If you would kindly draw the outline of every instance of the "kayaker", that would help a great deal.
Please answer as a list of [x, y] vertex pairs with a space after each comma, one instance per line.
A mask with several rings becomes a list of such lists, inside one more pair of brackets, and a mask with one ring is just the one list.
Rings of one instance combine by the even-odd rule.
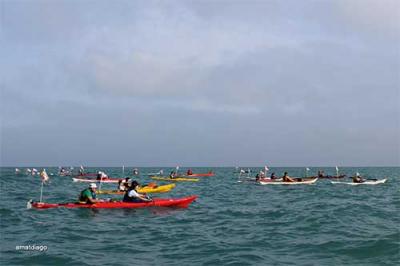
[[259, 173], [260, 178], [266, 178], [264, 171], [261, 170]]
[[295, 180], [289, 176], [288, 177], [288, 173], [286, 172], [284, 172], [284, 176], [282, 177], [282, 181], [285, 182], [295, 182]]
[[191, 169], [188, 169], [187, 174], [188, 175], [192, 175], [193, 173]]
[[101, 171], [98, 171], [97, 176], [97, 180], [100, 180], [98, 181], [105, 179], [109, 177], [103, 172]]
[[84, 203], [93, 204], [97, 202], [99, 202], [102, 200], [97, 200], [96, 197], [96, 192], [97, 186], [95, 183], [91, 183], [88, 188], [84, 189], [80, 194], [79, 198], [79, 202]]
[[260, 179], [260, 174], [257, 173], [255, 177], [255, 181], [258, 182]]
[[123, 198], [123, 202], [148, 202], [153, 200], [149, 198], [146, 195], [138, 193], [136, 190], [139, 185], [140, 184], [136, 181], [132, 181], [131, 185], [129, 188], [126, 192]]
[[172, 170], [169, 176], [169, 178], [173, 179], [176, 178], [176, 173], [173, 171]]
[[275, 176], [275, 172], [273, 172], [270, 177], [272, 179], [277, 179], [276, 174]]
[[324, 172], [325, 171], [319, 170], [317, 176], [318, 174], [318, 178], [324, 178], [325, 177]]
[[364, 180], [360, 175], [358, 172], [353, 176], [353, 183], [363, 183], [364, 181]]

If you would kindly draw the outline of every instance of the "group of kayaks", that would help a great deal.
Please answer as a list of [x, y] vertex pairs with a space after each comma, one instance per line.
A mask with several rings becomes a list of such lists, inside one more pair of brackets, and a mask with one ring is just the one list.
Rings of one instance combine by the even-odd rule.
[[[47, 209], [50, 208], [57, 208], [61, 207], [66, 208], [99, 208], [103, 209], [118, 208], [135, 208], [158, 207], [166, 207], [187, 208], [197, 197], [195, 194], [190, 196], [181, 198], [153, 198], [152, 201], [146, 202], [135, 202], [109, 201], [97, 202], [93, 204], [79, 202], [61, 203], [49, 203], [28, 201], [27, 208]], [[105, 173], [99, 171], [99, 174], [91, 173], [82, 173], [72, 178], [72, 182], [95, 183], [118, 183], [125, 182], [125, 178], [116, 178], [100, 175]], [[204, 173], [192, 173], [191, 171], [184, 175], [176, 175], [166, 176], [158, 175], [150, 176], [153, 180], [179, 182], [184, 181], [195, 182], [199, 181], [199, 177], [210, 177], [216, 175], [212, 172]], [[172, 183], [163, 185], [159, 185], [151, 183], [137, 189], [138, 193], [146, 194], [157, 193], [165, 193], [171, 191], [176, 185]], [[103, 190], [105, 189], [96, 191], [96, 194], [111, 195], [124, 195], [126, 191], [120, 190]]]
[[[312, 184], [316, 183], [319, 178], [298, 178], [298, 180], [297, 181], [287, 182], [282, 181], [282, 179], [275, 180], [267, 179], [262, 179], [257, 182], [261, 185], [289, 185], [308, 184]], [[368, 179], [361, 182], [353, 182], [333, 181], [329, 181], [333, 184], [337, 184], [358, 185], [374, 185], [381, 184], [385, 183], [387, 179], [379, 179], [381, 180], [374, 179], [368, 180]]]
[[[87, 208], [92, 209], [133, 208], [162, 207], [166, 207], [187, 208], [192, 202], [196, 200], [197, 194], [180, 198], [154, 198], [148, 202], [127, 202], [111, 200], [98, 202], [91, 204], [79, 202], [59, 203], [49, 203], [28, 201], [27, 208], [45, 209], [54, 208]], [[262, 185], [308, 185], [315, 184], [320, 179], [330, 179], [331, 184], [363, 185], [375, 185], [385, 183], [387, 179], [366, 179], [361, 182], [344, 182], [345, 175], [330, 176], [320, 175], [316, 177], [294, 178], [292, 177], [290, 182], [282, 180], [288, 180], [281, 178], [254, 178], [247, 176], [246, 180], [239, 180], [239, 182], [249, 181]], [[169, 176], [165, 176], [158, 174], [150, 176], [151, 179], [159, 181], [180, 182], [196, 182], [200, 180], [198, 177], [208, 177], [215, 174], [211, 172], [204, 173]], [[73, 182], [94, 183], [120, 183], [125, 181], [122, 178], [100, 177], [92, 173], [87, 174], [81, 174], [72, 178]], [[177, 186], [173, 183], [162, 185], [158, 185], [154, 183], [150, 183], [139, 188], [136, 192], [149, 194], [154, 193], [165, 193], [170, 191]], [[96, 194], [111, 195], [122, 195], [126, 192], [122, 190], [104, 190], [99, 189]]]

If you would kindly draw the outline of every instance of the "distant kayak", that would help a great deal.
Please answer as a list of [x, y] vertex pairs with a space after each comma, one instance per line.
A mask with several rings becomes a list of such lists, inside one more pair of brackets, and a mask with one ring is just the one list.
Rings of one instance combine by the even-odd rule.
[[94, 177], [98, 175], [97, 173], [81, 173], [83, 174], [79, 174], [74, 177], [80, 178], [85, 177]]
[[[173, 189], [176, 185], [174, 184], [168, 184], [166, 185], [158, 186], [154, 187], [148, 186], [142, 187], [137, 190], [137, 192], [142, 193], [164, 193], [168, 192]], [[100, 194], [112, 194], [121, 195], [125, 194], [125, 191], [111, 190], [99, 190], [95, 193]]]
[[79, 182], [94, 183], [98, 182], [105, 183], [117, 183], [121, 180], [123, 180], [124, 179], [116, 178], [103, 178], [100, 180], [96, 179], [82, 178], [73, 177], [75, 178], [72, 178], [73, 182]]
[[242, 182], [256, 182], [254, 183], [263, 182], [270, 182], [272, 181], [277, 182], [282, 181], [282, 178], [277, 178], [273, 179], [267, 178], [260, 178], [259, 180], [255, 180], [257, 179], [253, 177], [244, 177], [246, 178], [241, 178], [242, 180], [239, 179], [237, 182], [241, 183]]
[[185, 176], [190, 177], [210, 177], [215, 175], [215, 173], [211, 172], [209, 173], [194, 173], [189, 175], [185, 175]]
[[318, 179], [319, 178], [316, 178], [312, 179], [308, 179], [300, 181], [289, 182], [277, 181], [273, 179], [271, 179], [268, 181], [264, 180], [258, 182], [262, 185], [289, 185], [306, 184], [314, 184]]
[[368, 180], [368, 179], [360, 183], [350, 182], [331, 181], [329, 181], [333, 184], [339, 184], [356, 185], [374, 185], [381, 184], [385, 183], [387, 179], [375, 180]]
[[335, 176], [327, 175], [325, 176], [318, 176], [319, 179], [339, 179], [347, 177], [345, 176], [347, 175], [343, 175]]
[[155, 180], [167, 181], [178, 182], [183, 181], [192, 182], [196, 182], [200, 180], [197, 178], [192, 178], [180, 177], [172, 178], [168, 177], [152, 176], [151, 178]]
[[79, 203], [52, 203], [28, 202], [27, 208], [46, 209], [51, 208], [61, 208], [59, 207], [68, 208], [79, 208], [102, 209], [110, 209], [133, 208], [161, 207], [166, 207], [187, 208], [198, 196], [190, 196], [185, 198], [165, 199], [153, 199], [153, 201], [149, 202], [131, 203], [119, 201], [117, 202], [101, 202], [93, 204]]

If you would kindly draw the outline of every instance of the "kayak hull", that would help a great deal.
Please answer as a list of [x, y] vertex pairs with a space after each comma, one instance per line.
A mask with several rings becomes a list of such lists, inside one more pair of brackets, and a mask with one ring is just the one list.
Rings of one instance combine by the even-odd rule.
[[197, 178], [192, 178], [180, 177], [174, 178], [164, 177], [152, 176], [151, 178], [155, 180], [164, 181], [181, 182], [196, 182], [200, 180]]
[[165, 207], [186, 208], [198, 197], [194, 195], [195, 196], [188, 196], [190, 197], [171, 199], [154, 199], [150, 202], [133, 203], [123, 202], [122, 201], [116, 202], [101, 202], [93, 204], [73, 203], [66, 203], [58, 204], [34, 202], [30, 204], [32, 208], [41, 209], [58, 208], [62, 207], [67, 208], [78, 208], [101, 209], [128, 209], [154, 207]]
[[[158, 186], [154, 188], [155, 187], [148, 187], [150, 186], [143, 187], [137, 190], [140, 193], [165, 193], [170, 191], [177, 185], [173, 184], [168, 184], [166, 185]], [[100, 194], [107, 194], [122, 195], [126, 192], [123, 191], [113, 190], [100, 190], [95, 193]]]
[[318, 179], [319, 178], [316, 178], [312, 179], [301, 181], [287, 182], [271, 180], [267, 181], [259, 181], [259, 184], [264, 185], [291, 185], [308, 184], [314, 184]]
[[357, 185], [374, 185], [381, 184], [385, 183], [387, 179], [385, 178], [386, 179], [376, 180], [367, 180], [361, 183], [348, 182], [332, 181], [330, 182], [333, 184], [344, 184], [356, 186]]
[[114, 178], [103, 178], [101, 181], [96, 179], [92, 179], [80, 178], [75, 177], [71, 179], [74, 181], [72, 182], [78, 182], [91, 183], [95, 183], [99, 182], [104, 183], [117, 183], [121, 180], [123, 180], [124, 179]]

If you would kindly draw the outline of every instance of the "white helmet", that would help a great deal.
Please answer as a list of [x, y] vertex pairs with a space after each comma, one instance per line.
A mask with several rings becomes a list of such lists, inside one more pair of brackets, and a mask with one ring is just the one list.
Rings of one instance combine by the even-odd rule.
[[92, 188], [97, 188], [97, 185], [95, 183], [91, 183], [89, 187]]

